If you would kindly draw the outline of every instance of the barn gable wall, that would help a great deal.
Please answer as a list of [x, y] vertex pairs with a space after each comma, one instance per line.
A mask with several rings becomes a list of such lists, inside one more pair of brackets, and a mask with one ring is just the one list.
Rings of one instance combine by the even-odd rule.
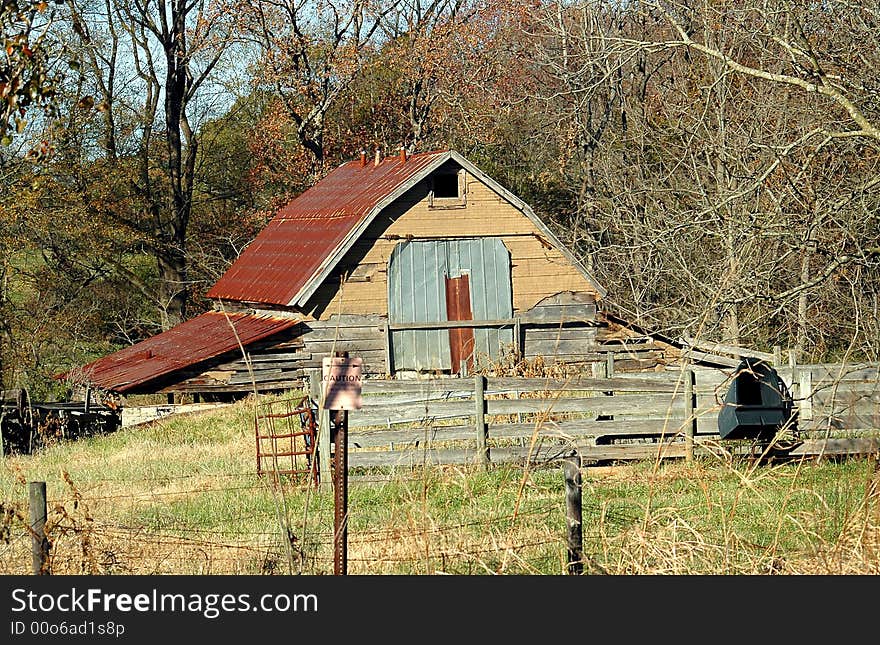
[[[387, 316], [387, 269], [392, 250], [400, 240], [412, 236], [416, 239], [444, 237], [464, 237], [487, 236], [499, 237], [511, 253], [514, 313], [527, 311], [543, 299], [563, 291], [595, 294], [595, 288], [562, 254], [545, 240], [529, 218], [490, 188], [473, 176], [465, 174], [466, 202], [464, 206], [432, 207], [429, 198], [429, 178], [421, 181], [377, 216], [365, 232], [341, 261], [334, 272], [318, 289], [307, 305], [306, 314], [322, 321], [336, 314], [375, 314]], [[340, 289], [344, 275], [348, 276]]]

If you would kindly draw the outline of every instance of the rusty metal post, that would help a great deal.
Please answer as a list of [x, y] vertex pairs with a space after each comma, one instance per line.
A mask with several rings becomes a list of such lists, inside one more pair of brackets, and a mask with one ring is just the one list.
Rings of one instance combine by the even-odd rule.
[[347, 571], [347, 447], [347, 439], [348, 411], [337, 411], [334, 432], [335, 437], [334, 466], [334, 575], [346, 575]]
[[[334, 575], [346, 575], [347, 571], [347, 490], [348, 486], [347, 457], [347, 449], [348, 411], [340, 410], [334, 414], [333, 440], [335, 448], [334, 453], [333, 483], [334, 493]], [[348, 352], [335, 352], [336, 357], [348, 358]]]

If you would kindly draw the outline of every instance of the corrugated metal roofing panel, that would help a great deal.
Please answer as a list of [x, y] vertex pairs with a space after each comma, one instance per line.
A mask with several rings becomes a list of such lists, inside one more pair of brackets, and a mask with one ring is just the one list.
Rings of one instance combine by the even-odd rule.
[[282, 305], [288, 305], [319, 270], [325, 261], [356, 227], [378, 206], [403, 186], [408, 185], [422, 175], [427, 168], [449, 152], [440, 151], [410, 155], [404, 162], [398, 156], [386, 158], [376, 165], [370, 160], [363, 166], [360, 160], [342, 164], [319, 182], [283, 207], [206, 294], [211, 298]]
[[[448, 241], [449, 254], [455, 253], [455, 264], [451, 258], [449, 264], [452, 278], [464, 272], [470, 273], [470, 289], [473, 320], [492, 320], [509, 319], [513, 316], [510, 254], [500, 238], [484, 238], [473, 240]], [[513, 344], [513, 328], [475, 328], [474, 333], [474, 358], [478, 367], [484, 367], [501, 358], [503, 348]]]
[[95, 385], [106, 390], [122, 393], [160, 377], [238, 348], [240, 340], [246, 346], [297, 324], [299, 320], [262, 314], [230, 313], [211, 311], [184, 322], [164, 332], [85, 365], [81, 369], [84, 376]]

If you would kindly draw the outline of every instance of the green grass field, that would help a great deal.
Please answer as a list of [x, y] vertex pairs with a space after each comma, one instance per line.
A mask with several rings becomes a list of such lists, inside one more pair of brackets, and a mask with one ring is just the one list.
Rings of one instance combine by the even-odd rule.
[[[256, 474], [253, 401], [244, 401], [224, 409], [168, 419], [108, 435], [52, 445], [33, 455], [5, 457], [0, 475], [3, 525], [0, 529], [0, 571], [7, 574], [31, 572], [31, 540], [26, 528], [28, 481], [46, 481], [52, 574], [331, 574], [333, 570], [333, 495], [295, 480], [278, 481]], [[586, 573], [631, 574], [880, 574], [880, 476], [875, 459], [760, 465], [745, 461], [647, 462], [583, 469], [583, 533]], [[378, 473], [353, 472], [349, 485], [348, 573], [353, 574], [564, 575], [567, 563], [564, 479], [560, 465], [529, 469], [498, 465], [486, 472], [465, 467], [434, 467]]]

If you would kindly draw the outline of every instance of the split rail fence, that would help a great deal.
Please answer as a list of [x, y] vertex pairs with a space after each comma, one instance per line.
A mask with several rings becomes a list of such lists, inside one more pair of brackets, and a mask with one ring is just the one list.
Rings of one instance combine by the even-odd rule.
[[[698, 368], [654, 373], [623, 373], [604, 378], [581, 376], [567, 379], [471, 377], [422, 380], [363, 380], [363, 409], [349, 413], [349, 468], [367, 468], [397, 466], [415, 467], [432, 464], [542, 463], [579, 453], [583, 463], [661, 458], [684, 458], [717, 452], [719, 444], [717, 417], [735, 370]], [[863, 365], [801, 365], [776, 368], [792, 393], [799, 411], [797, 431], [785, 450], [790, 457], [869, 454], [880, 452], [880, 364]], [[737, 441], [734, 450], [753, 450]]]

